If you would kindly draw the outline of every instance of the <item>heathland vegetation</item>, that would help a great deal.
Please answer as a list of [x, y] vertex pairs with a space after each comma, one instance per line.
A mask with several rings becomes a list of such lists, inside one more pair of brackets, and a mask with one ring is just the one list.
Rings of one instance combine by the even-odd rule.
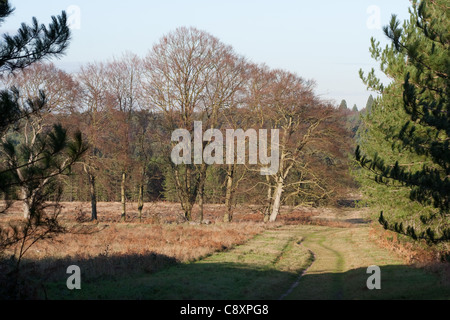
[[[449, 8], [445, 1], [412, 1], [410, 20], [401, 25], [394, 15], [385, 32], [391, 44], [384, 49], [372, 38], [371, 54], [392, 82], [384, 86], [373, 69], [368, 75], [361, 71], [361, 79], [378, 97], [370, 96], [365, 109], [349, 109], [344, 99], [339, 106], [316, 95], [314, 81], [305, 79], [294, 73], [253, 63], [209, 33], [193, 28], [182, 27], [162, 37], [143, 58], [129, 52], [109, 61], [87, 63], [71, 75], [47, 61], [68, 51], [71, 35], [64, 12], [45, 27], [34, 20], [32, 25], [23, 24], [16, 36], [5, 35], [0, 43], [0, 68], [2, 88], [0, 95], [0, 256], [0, 296], [7, 298], [43, 298], [234, 299], [323, 298], [327, 299], [366, 298], [448, 298], [450, 293], [443, 284], [449, 253], [449, 157]], [[379, 295], [365, 290], [366, 267], [375, 264], [386, 268], [387, 279], [406, 276]], [[180, 142], [171, 135], [179, 128], [188, 134], [190, 148], [178, 154], [182, 157], [209, 154], [217, 163], [199, 161], [178, 164], [173, 162], [173, 151]], [[84, 270], [86, 289], [74, 294], [65, 287], [66, 267], [75, 264]], [[219, 143], [228, 130], [241, 130], [246, 136], [226, 155]], [[7, 1], [0, 1], [0, 24], [14, 11]], [[195, 123], [202, 123], [202, 130], [224, 133], [198, 138]], [[427, 262], [434, 273], [406, 266], [412, 262]], [[277, 169], [261, 174], [271, 164], [262, 159], [277, 155]], [[268, 145], [251, 138], [266, 129]], [[208, 276], [221, 281], [208, 282]]]

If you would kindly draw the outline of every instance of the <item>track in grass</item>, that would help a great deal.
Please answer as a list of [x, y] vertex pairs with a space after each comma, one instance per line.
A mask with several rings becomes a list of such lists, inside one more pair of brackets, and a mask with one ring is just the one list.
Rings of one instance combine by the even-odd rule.
[[[369, 228], [365, 227], [346, 228], [342, 229], [321, 227], [298, 227], [303, 230], [299, 233], [304, 237], [304, 245], [314, 252], [316, 258], [314, 262], [301, 278], [297, 286], [284, 298], [294, 300], [321, 299], [325, 300], [358, 299], [450, 299], [450, 287], [441, 282], [438, 276], [422, 269], [404, 265], [402, 260], [387, 250], [379, 247], [370, 241]], [[381, 269], [381, 290], [369, 290], [366, 284], [368, 277], [367, 268], [372, 265], [378, 265]]]
[[[49, 297], [60, 299], [140, 299], [163, 300], [275, 300], [280, 298], [297, 300], [316, 299], [449, 299], [450, 289], [440, 283], [438, 277], [423, 270], [404, 265], [401, 259], [370, 241], [368, 227], [336, 228], [313, 226], [283, 226], [283, 227], [266, 231], [244, 244], [195, 262], [179, 264], [153, 274], [136, 274], [120, 279], [102, 279], [83, 284], [83, 290], [75, 292], [49, 290]], [[370, 291], [365, 284], [369, 275], [365, 272], [370, 265], [379, 265], [382, 271], [382, 290]]]

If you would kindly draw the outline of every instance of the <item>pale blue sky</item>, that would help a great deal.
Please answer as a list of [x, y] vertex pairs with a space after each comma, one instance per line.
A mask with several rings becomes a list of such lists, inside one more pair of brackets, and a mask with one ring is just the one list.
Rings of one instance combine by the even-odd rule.
[[306, 79], [314, 79], [317, 83], [316, 93], [338, 103], [345, 98], [350, 108], [355, 104], [360, 108], [364, 107], [370, 94], [360, 80], [358, 73], [360, 67], [368, 71], [373, 67], [378, 67], [370, 57], [369, 49], [371, 36], [384, 43], [385, 39], [381, 29], [376, 28], [376, 11], [367, 11], [374, 6], [379, 9], [381, 26], [387, 25], [393, 12], [403, 20], [408, 17], [409, 0], [333, 0], [310, 1], [300, 0], [232, 0], [228, 1], [202, 0], [173, 0], [157, 1], [131, 0], [125, 1], [107, 0], [11, 0], [12, 5], [16, 7], [16, 11], [1, 27], [1, 32], [15, 32], [22, 22], [29, 23], [34, 15], [43, 23], [49, 23], [51, 15], [56, 15], [72, 6], [79, 8], [80, 16], [72, 16], [79, 19], [81, 29], [73, 30], [73, 39], [66, 56], [55, 63], [69, 72], [76, 71], [81, 64], [94, 61], [105, 61], [128, 50], [143, 57], [163, 35], [181, 26], [193, 26], [208, 32], [217, 37], [225, 43], [233, 46], [236, 52], [257, 63], [265, 63], [272, 68], [282, 68], [296, 73]]

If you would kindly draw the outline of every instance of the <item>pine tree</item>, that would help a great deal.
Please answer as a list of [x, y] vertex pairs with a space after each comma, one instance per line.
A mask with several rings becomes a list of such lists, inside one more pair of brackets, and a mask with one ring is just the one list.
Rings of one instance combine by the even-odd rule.
[[[7, 34], [3, 35], [3, 39], [0, 43], [0, 75], [13, 72], [27, 67], [33, 63], [47, 58], [56, 57], [64, 53], [68, 45], [70, 38], [70, 30], [67, 24], [67, 18], [65, 12], [62, 12], [61, 16], [52, 17], [52, 22], [48, 27], [39, 24], [34, 17], [31, 26], [23, 24], [14, 37]], [[23, 105], [18, 104], [19, 93], [17, 89], [0, 90], [0, 113], [2, 116], [0, 119], [0, 137], [2, 137], [9, 127], [15, 124], [20, 120], [37, 111], [44, 106], [45, 102], [44, 96], [39, 97], [37, 101]], [[0, 26], [8, 16], [12, 14], [14, 10], [7, 0], [0, 0]]]
[[365, 115], [363, 125], [360, 130], [360, 145], [356, 151], [356, 159], [365, 170], [360, 177], [366, 195], [371, 198], [371, 202], [383, 209], [379, 221], [385, 228], [415, 239], [423, 239], [430, 243], [436, 243], [450, 240], [449, 206], [450, 186], [449, 111], [450, 33], [450, 11], [445, 0], [429, 1], [413, 1], [409, 19], [402, 26], [394, 14], [389, 25], [383, 30], [392, 43], [382, 51], [380, 43], [372, 39], [371, 53], [373, 58], [380, 63], [382, 71], [393, 80], [386, 88], [375, 75], [374, 69], [366, 76], [360, 71], [362, 79], [369, 88], [383, 95], [374, 101], [371, 112]]
[[[34, 117], [38, 117], [39, 111], [46, 108], [47, 99], [43, 90], [35, 97], [28, 97], [26, 103], [20, 103], [21, 94], [18, 88], [8, 88], [0, 91], [0, 112], [2, 116], [0, 122], [0, 137], [2, 141], [0, 148], [0, 194], [7, 198], [18, 188], [21, 188], [27, 207], [27, 217], [32, 218], [33, 213], [38, 215], [38, 209], [45, 197], [44, 194], [50, 190], [50, 185], [55, 186], [56, 177], [62, 173], [77, 161], [86, 148], [79, 133], [75, 134], [74, 139], [70, 142], [65, 131], [60, 125], [55, 125], [52, 130], [40, 130], [27, 137], [20, 137], [14, 140], [7, 133], [13, 127], [16, 135], [20, 126]], [[52, 17], [52, 22], [48, 27], [40, 25], [34, 17], [32, 27], [23, 23], [16, 36], [4, 35], [0, 44], [0, 74], [4, 75], [21, 70], [42, 59], [61, 55], [66, 51], [70, 37], [70, 30], [67, 24], [66, 14], [63, 12], [60, 17]], [[0, 1], [0, 23], [11, 14], [14, 10], [7, 1]], [[22, 143], [27, 140], [33, 142], [33, 144]]]
[[[60, 178], [82, 155], [87, 150], [79, 132], [75, 134], [73, 139], [69, 140], [66, 130], [61, 125], [55, 124], [52, 129], [36, 131], [28, 134], [18, 135], [18, 129], [31, 119], [39, 116], [39, 112], [46, 108], [47, 98], [42, 90], [37, 97], [30, 98], [24, 103], [20, 103], [21, 93], [18, 88], [8, 88], [0, 91], [0, 197], [9, 200], [20, 190], [27, 220], [0, 228], [0, 251], [19, 243], [11, 260], [16, 263], [10, 268], [2, 268], [8, 281], [3, 278], [0, 295], [5, 297], [20, 298], [20, 290], [18, 289], [20, 264], [25, 254], [33, 244], [41, 240], [48, 239], [64, 230], [57, 220], [59, 211], [58, 203], [62, 190]], [[3, 41], [0, 41], [0, 76], [22, 70], [43, 59], [58, 56], [64, 53], [69, 43], [70, 32], [64, 11], [61, 16], [52, 17], [52, 22], [48, 27], [39, 24], [34, 17], [31, 27], [23, 23], [16, 36], [3, 35]], [[0, 0], [0, 25], [14, 10], [7, 0]], [[0, 207], [0, 213], [5, 212], [11, 202], [6, 200], [6, 206]], [[51, 197], [56, 200], [51, 205], [45, 202]], [[49, 211], [50, 207], [54, 208], [53, 215]]]

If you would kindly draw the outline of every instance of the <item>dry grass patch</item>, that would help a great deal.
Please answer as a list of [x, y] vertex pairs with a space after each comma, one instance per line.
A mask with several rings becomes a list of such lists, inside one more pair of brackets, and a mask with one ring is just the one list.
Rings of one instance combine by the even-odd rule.
[[[156, 262], [159, 266], [154, 267], [147, 265], [144, 271], [155, 271], [164, 265], [161, 261], [174, 262], [186, 262], [196, 260], [218, 251], [243, 243], [265, 229], [264, 224], [244, 223], [238, 224], [226, 224], [206, 226], [176, 225], [111, 224], [85, 225], [84, 231], [90, 231], [86, 234], [74, 233], [68, 233], [56, 236], [52, 241], [42, 241], [34, 245], [27, 254], [26, 259], [34, 266], [39, 265], [40, 272], [46, 274], [62, 265], [81, 264], [90, 261], [98, 265], [92, 265], [92, 274], [86, 276], [115, 275], [120, 275], [122, 268], [111, 268], [108, 258], [119, 265], [124, 265], [119, 259], [128, 260], [127, 272], [138, 271], [133, 269], [141, 269], [142, 263], [133, 263], [133, 257], [139, 261], [148, 257], [151, 261]], [[4, 255], [12, 255], [17, 248], [10, 248]], [[164, 257], [156, 261], [155, 256]], [[81, 229], [71, 229], [80, 231]]]

